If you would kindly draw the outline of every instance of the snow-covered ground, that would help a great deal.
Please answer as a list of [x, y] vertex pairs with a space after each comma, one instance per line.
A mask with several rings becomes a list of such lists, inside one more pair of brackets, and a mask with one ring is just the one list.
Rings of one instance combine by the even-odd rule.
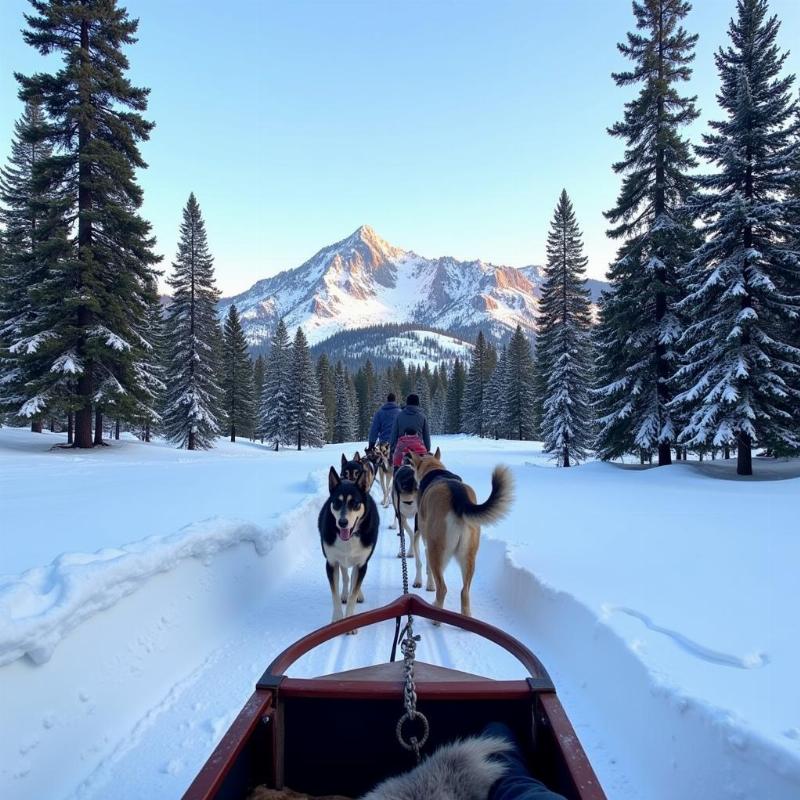
[[[338, 462], [341, 447], [275, 453], [246, 441], [197, 454], [129, 440], [86, 453], [50, 448], [63, 437], [5, 428], [0, 433], [0, 798], [177, 799], [242, 705], [267, 663], [284, 646], [330, 618], [329, 598], [315, 525], [329, 464]], [[750, 482], [719, 480], [694, 463], [641, 471], [594, 463], [568, 470], [553, 470], [532, 443], [482, 441], [464, 437], [440, 437], [446, 464], [474, 485], [480, 498], [487, 496], [492, 465], [511, 464], [518, 488], [511, 518], [484, 534], [472, 596], [474, 613], [519, 637], [543, 659], [611, 800], [694, 798], [764, 798], [786, 800], [800, 796], [800, 694], [795, 686], [800, 646], [798, 590], [800, 479]], [[422, 625], [421, 659], [495, 677], [517, 677], [516, 662], [463, 632]], [[318, 674], [387, 659], [394, 626], [343, 637], [306, 657], [294, 674]], [[396, 537], [385, 525], [364, 586], [368, 608], [392, 600], [401, 590]], [[448, 607], [457, 608], [458, 577], [453, 575]]]

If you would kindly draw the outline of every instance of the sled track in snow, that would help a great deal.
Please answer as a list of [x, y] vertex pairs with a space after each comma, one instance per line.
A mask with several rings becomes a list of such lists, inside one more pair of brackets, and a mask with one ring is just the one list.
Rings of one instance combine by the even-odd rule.
[[[155, 591], [172, 603], [162, 616], [163, 624], [137, 616], [151, 613], [135, 591], [96, 619], [89, 619], [60, 644], [52, 661], [82, 657], [82, 642], [120, 628], [102, 638], [117, 664], [135, 664], [140, 683], [125, 685], [128, 704], [91, 769], [78, 769], [60, 797], [78, 800], [177, 798], [207, 757], [270, 660], [301, 634], [330, 620], [330, 597], [316, 531], [316, 514], [325, 494], [316, 476], [308, 483], [317, 493], [274, 522], [283, 535], [274, 537], [270, 548], [255, 554], [252, 543], [242, 541], [215, 555], [204, 565], [191, 558], [153, 579]], [[530, 571], [517, 567], [507, 552], [502, 525], [484, 531], [472, 593], [473, 614], [498, 626], [525, 642], [542, 660], [554, 678], [560, 697], [611, 800], [671, 800], [678, 796], [720, 800], [754, 798], [789, 800], [800, 793], [800, 766], [791, 755], [743, 730], [729, 715], [659, 682], [620, 636], [572, 596], [543, 585]], [[494, 677], [519, 676], [517, 663], [467, 632], [422, 622], [419, 659]], [[318, 675], [388, 659], [395, 625], [388, 624], [335, 640], [302, 658], [291, 674]], [[392, 509], [382, 510], [381, 533], [364, 585], [367, 609], [389, 602], [402, 592], [397, 532], [388, 529]], [[220, 613], [219, 630], [212, 636], [196, 634], [191, 627], [199, 615]], [[448, 608], [457, 608], [461, 579], [455, 564], [448, 570]], [[186, 650], [197, 654], [191, 669], [180, 675], [168, 672]], [[186, 585], [188, 572], [197, 589], [184, 597], [173, 597], [174, 589]], [[18, 798], [53, 796], [51, 788]], [[98, 697], [94, 713], [100, 713], [104, 702]]]

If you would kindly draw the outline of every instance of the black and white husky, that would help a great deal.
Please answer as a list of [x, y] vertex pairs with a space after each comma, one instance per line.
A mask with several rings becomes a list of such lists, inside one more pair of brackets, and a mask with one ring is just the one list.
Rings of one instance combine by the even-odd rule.
[[[376, 504], [366, 490], [367, 474], [363, 471], [355, 482], [341, 479], [333, 466], [329, 473], [329, 496], [319, 513], [318, 524], [322, 549], [326, 562], [326, 571], [331, 590], [333, 607], [332, 622], [342, 618], [342, 604], [346, 604], [345, 617], [353, 614], [356, 602], [363, 602], [364, 598], [361, 587], [367, 570], [367, 566], [376, 546], [380, 521]], [[339, 576], [341, 572], [342, 582], [341, 596], [339, 592]]]

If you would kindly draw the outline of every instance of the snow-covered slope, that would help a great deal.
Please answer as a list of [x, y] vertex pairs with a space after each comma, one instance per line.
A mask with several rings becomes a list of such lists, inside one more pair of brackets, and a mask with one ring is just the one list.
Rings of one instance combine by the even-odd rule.
[[224, 314], [232, 303], [237, 305], [249, 343], [257, 346], [269, 336], [277, 319], [282, 316], [290, 328], [301, 325], [313, 345], [342, 330], [360, 328], [385, 323], [420, 323], [471, 339], [480, 327], [498, 339], [503, 338], [518, 324], [531, 333], [536, 316], [541, 277], [538, 267], [515, 268], [490, 264], [482, 261], [459, 261], [450, 257], [430, 259], [390, 245], [367, 226], [362, 226], [346, 239], [324, 248], [301, 266], [257, 282], [247, 292], [221, 300], [220, 311]]

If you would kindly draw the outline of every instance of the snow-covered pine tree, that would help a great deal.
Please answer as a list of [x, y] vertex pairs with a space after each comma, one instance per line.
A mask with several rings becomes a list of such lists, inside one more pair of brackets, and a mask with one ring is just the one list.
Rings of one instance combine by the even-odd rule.
[[552, 454], [560, 466], [568, 467], [571, 463], [585, 460], [592, 443], [592, 414], [589, 395], [592, 375], [590, 328], [591, 320], [589, 292], [586, 286], [586, 268], [588, 261], [583, 252], [582, 237], [568, 193], [563, 189], [552, 220], [547, 242], [547, 258], [537, 323], [537, 341], [535, 365], [538, 386], [544, 391], [541, 398], [542, 414], [538, 432], [544, 443], [544, 451]]
[[[36, 373], [38, 358], [23, 346], [10, 350], [15, 343], [23, 342], [37, 333], [40, 321], [38, 311], [33, 301], [33, 294], [48, 276], [48, 261], [44, 235], [47, 231], [48, 198], [36, 185], [36, 171], [51, 154], [51, 149], [44, 141], [45, 116], [39, 103], [29, 102], [25, 106], [22, 116], [16, 121], [7, 166], [0, 170], [0, 229], [3, 235], [3, 249], [0, 261], [0, 409], [16, 415], [27, 398], [27, 383]], [[42, 407], [39, 412], [30, 415], [32, 432], [42, 432], [42, 416], [49, 409]], [[65, 386], [62, 395], [69, 392]]]
[[504, 423], [507, 427], [507, 434], [511, 439], [530, 440], [535, 436], [534, 405], [535, 398], [533, 357], [530, 343], [518, 323], [507, 348], [503, 405], [505, 410]]
[[306, 338], [302, 328], [298, 326], [292, 350], [289, 389], [289, 433], [298, 450], [304, 446], [319, 447], [324, 444], [325, 421], [320, 391]]
[[453, 368], [448, 380], [448, 385], [446, 407], [445, 432], [452, 434], [462, 433], [462, 408], [466, 379], [466, 372], [462, 360], [455, 358]]
[[487, 435], [498, 439], [507, 436], [506, 382], [507, 376], [507, 347], [504, 345], [497, 360], [495, 367], [487, 384], [484, 399], [483, 413], [487, 428]]
[[426, 375], [422, 372], [416, 380], [414, 391], [419, 397], [419, 404], [426, 417], [430, 416], [432, 409], [432, 399], [430, 383]]
[[164, 417], [164, 429], [168, 439], [190, 450], [210, 448], [221, 431], [218, 416], [222, 401], [222, 391], [217, 382], [219, 371], [217, 351], [220, 332], [217, 320], [216, 305], [220, 294], [215, 285], [213, 259], [209, 251], [205, 226], [196, 197], [192, 192], [183, 211], [176, 258], [173, 264], [173, 274], [167, 281], [173, 291], [172, 301], [167, 311], [166, 330], [168, 357], [166, 372], [167, 392]]
[[338, 361], [335, 370], [335, 389], [336, 411], [333, 435], [333, 443], [352, 442], [355, 438], [355, 423], [348, 385], [348, 377], [341, 361]]
[[148, 362], [148, 348], [140, 339], [155, 285], [153, 267], [158, 262], [149, 225], [138, 213], [143, 197], [135, 172], [145, 167], [138, 144], [147, 139], [154, 124], [143, 119], [149, 90], [133, 86], [125, 75], [129, 64], [122, 47], [134, 43], [138, 25], [115, 0], [85, 0], [79, 3], [60, 0], [31, 0], [34, 12], [26, 17], [25, 41], [44, 55], [62, 55], [64, 64], [55, 73], [39, 72], [29, 77], [17, 75], [22, 101], [41, 101], [48, 119], [45, 142], [54, 148], [55, 158], [47, 159], [38, 174], [37, 185], [56, 198], [61, 211], [72, 223], [64, 235], [50, 240], [49, 245], [66, 250], [34, 293], [40, 316], [38, 330], [19, 345], [36, 354], [41, 364], [34, 379], [29, 382], [22, 414], [33, 415], [62, 395], [67, 383], [75, 409], [75, 447], [92, 447], [92, 407], [111, 408], [148, 395], [141, 387], [142, 364]]
[[224, 322], [222, 383], [225, 420], [231, 442], [235, 442], [237, 434], [248, 437], [252, 435], [252, 422], [254, 414], [254, 396], [253, 369], [248, 347], [235, 304], [231, 305]]
[[260, 436], [259, 423], [259, 413], [263, 400], [266, 375], [266, 368], [264, 356], [260, 352], [253, 364], [253, 398], [252, 413], [250, 425], [253, 438]]
[[324, 437], [326, 442], [333, 442], [336, 413], [336, 402], [335, 373], [326, 354], [322, 352], [317, 361], [316, 372], [323, 408], [325, 425], [324, 430]]
[[484, 415], [485, 398], [487, 387], [493, 373], [497, 358], [496, 352], [484, 336], [483, 332], [479, 331], [475, 346], [473, 350], [462, 401], [462, 428], [464, 432], [482, 437], [486, 435], [487, 421]]
[[598, 395], [598, 451], [604, 459], [624, 447], [658, 452], [659, 465], [672, 463], [670, 447], [676, 434], [669, 404], [671, 397], [670, 382], [676, 362], [676, 343], [682, 331], [674, 307], [678, 297], [678, 268], [687, 259], [693, 236], [690, 222], [682, 209], [693, 184], [689, 172], [695, 165], [688, 142], [679, 131], [698, 116], [694, 98], [680, 95], [679, 85], [689, 80], [697, 35], [689, 35], [681, 25], [692, 6], [684, 0], [633, 0], [637, 31], [617, 48], [634, 63], [632, 70], [613, 74], [616, 84], [623, 87], [640, 86], [638, 96], [626, 103], [624, 118], [609, 129], [610, 134], [625, 141], [627, 148], [622, 160], [614, 164], [614, 172], [625, 175], [615, 207], [605, 214], [613, 226], [607, 234], [625, 242], [607, 275], [612, 287], [601, 322], [600, 341], [604, 353], [600, 361]]
[[287, 329], [283, 319], [280, 319], [272, 336], [270, 354], [267, 362], [265, 387], [260, 414], [260, 429], [262, 437], [277, 451], [281, 444], [291, 444], [289, 429], [289, 384], [291, 372], [291, 346]]
[[737, 446], [737, 474], [752, 475], [751, 451], [755, 442], [772, 449], [800, 447], [793, 417], [800, 401], [795, 381], [800, 367], [800, 352], [790, 341], [800, 322], [798, 229], [791, 189], [797, 163], [796, 102], [791, 94], [794, 75], [780, 76], [787, 54], [780, 52], [776, 40], [780, 25], [776, 16], [769, 16], [767, 0], [737, 0], [737, 14], [729, 26], [730, 45], [718, 51], [715, 58], [721, 82], [718, 97], [725, 119], [710, 122], [711, 130], [696, 150], [717, 169], [700, 179], [701, 191], [696, 203], [707, 238], [685, 270], [686, 296], [680, 307], [692, 317], [685, 333], [686, 361], [677, 374], [688, 382], [688, 388], [676, 397], [676, 404], [688, 404], [692, 414], [681, 436], [688, 445]]

